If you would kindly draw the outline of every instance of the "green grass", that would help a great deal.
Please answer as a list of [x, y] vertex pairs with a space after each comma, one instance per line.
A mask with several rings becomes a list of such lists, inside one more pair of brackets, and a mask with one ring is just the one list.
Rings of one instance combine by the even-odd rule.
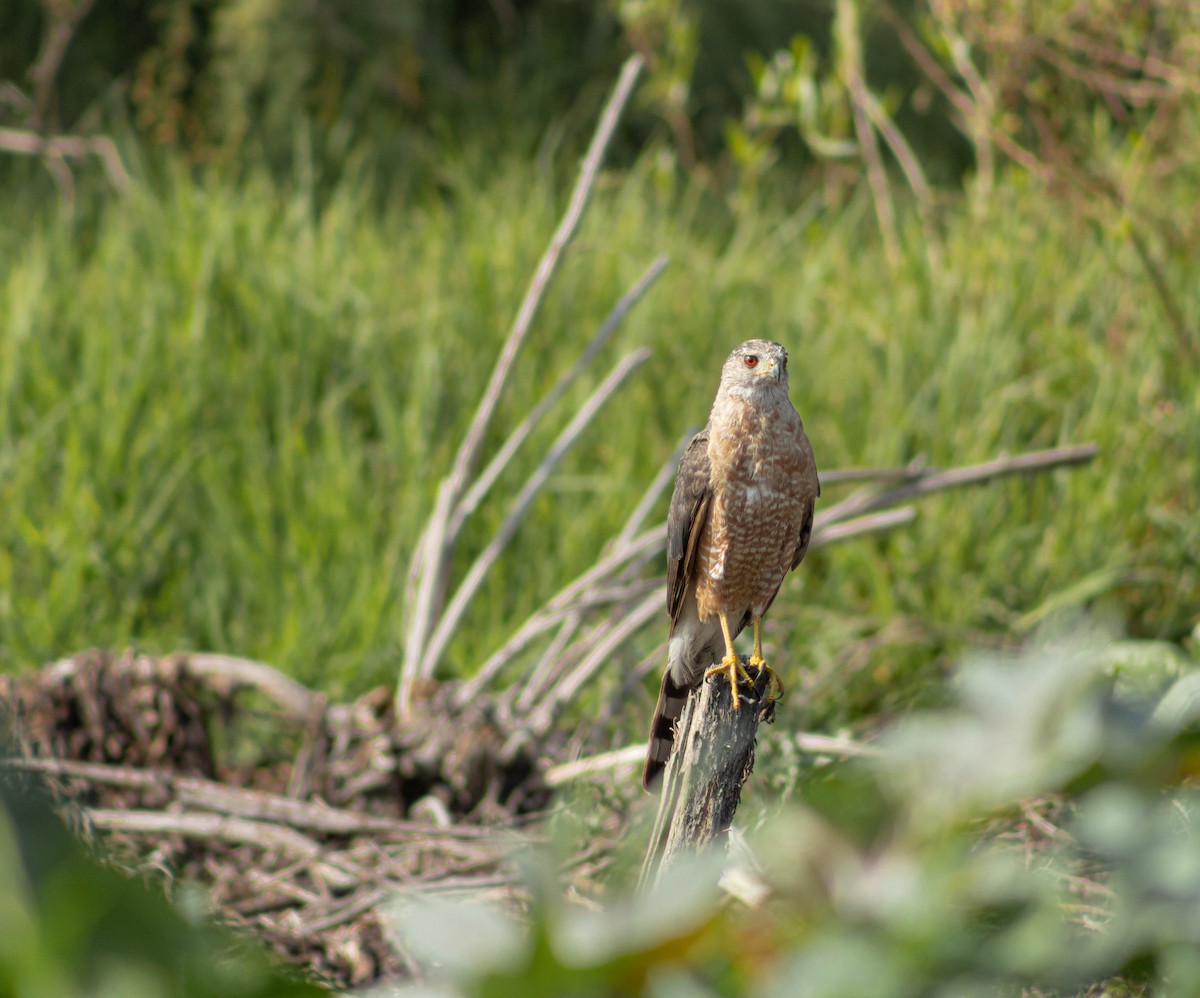
[[[1160, 302], [1122, 234], [1078, 224], [1055, 197], [1015, 175], [983, 210], [946, 209], [944, 268], [931, 274], [917, 226], [903, 230], [900, 268], [888, 268], [867, 200], [786, 211], [768, 197], [730, 212], [695, 190], [663, 182], [648, 157], [603, 184], [524, 351], [491, 436], [495, 443], [568, 364], [616, 299], [660, 251], [672, 266], [499, 485], [494, 500], [468, 528], [457, 571], [482, 547], [544, 446], [622, 352], [644, 343], [655, 353], [561, 467], [475, 603], [447, 658], [447, 672], [468, 672], [539, 602], [590, 562], [687, 427], [703, 423], [723, 354], [746, 335], [769, 335], [790, 348], [793, 390], [822, 467], [905, 463], [918, 455], [943, 466], [1070, 442], [1097, 441], [1101, 457], [1084, 469], [1004, 482], [923, 502], [913, 527], [816, 552], [781, 596], [768, 628], [792, 677], [804, 666], [813, 725], [895, 710], [928, 694], [947, 659], [965, 645], [1012, 641], [1059, 605], [1102, 603], [1116, 608], [1131, 632], [1177, 639], [1194, 627], [1200, 607], [1200, 374], [1177, 354]], [[403, 643], [403, 587], [415, 539], [563, 202], [564, 190], [546, 172], [500, 158], [486, 175], [447, 172], [441, 197], [380, 205], [352, 175], [319, 199], [307, 184], [193, 178], [180, 170], [71, 224], [46, 211], [0, 235], [0, 668], [12, 671], [90, 645], [219, 650], [261, 658], [339, 694], [393, 679]], [[1189, 319], [1200, 317], [1200, 291], [1187, 253], [1172, 258], [1166, 274]], [[1163, 204], [1195, 204], [1200, 184], [1181, 175], [1162, 187]]]

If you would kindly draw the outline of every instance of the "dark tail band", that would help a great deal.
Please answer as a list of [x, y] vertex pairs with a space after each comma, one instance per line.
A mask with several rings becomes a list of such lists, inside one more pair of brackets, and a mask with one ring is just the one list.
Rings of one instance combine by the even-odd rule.
[[664, 673], [663, 679], [650, 730], [649, 743], [642, 781], [644, 789], [654, 792], [673, 750], [675, 737], [675, 724], [682, 712], [690, 692], [690, 687], [677, 685], [672, 679], [669, 667]]

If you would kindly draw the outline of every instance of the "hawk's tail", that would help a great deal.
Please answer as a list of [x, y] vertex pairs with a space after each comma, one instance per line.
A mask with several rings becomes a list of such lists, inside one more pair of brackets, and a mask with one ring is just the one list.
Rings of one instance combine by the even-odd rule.
[[675, 736], [675, 725], [683, 710], [690, 692], [691, 686], [675, 684], [671, 676], [670, 667], [665, 670], [651, 726], [647, 756], [642, 778], [643, 786], [647, 791], [653, 791], [663, 772], [672, 752]]

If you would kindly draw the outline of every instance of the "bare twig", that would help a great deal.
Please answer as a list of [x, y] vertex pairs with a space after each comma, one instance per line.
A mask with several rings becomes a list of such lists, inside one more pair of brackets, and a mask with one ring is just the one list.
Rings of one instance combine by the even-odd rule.
[[568, 372], [564, 374], [513, 431], [452, 512], [447, 531], [450, 536], [456, 536], [465, 521], [477, 508], [515, 453], [544, 416], [595, 358], [632, 307], [639, 301], [669, 263], [667, 256], [659, 256], [638, 281], [616, 304], [587, 347]]
[[564, 677], [553, 683], [538, 705], [531, 712], [528, 724], [533, 731], [540, 732], [547, 730], [562, 709], [610, 658], [614, 651], [655, 615], [662, 611], [662, 596], [656, 591], [646, 597], [606, 634], [602, 641]]
[[658, 632], [658, 639], [636, 665], [625, 670], [613, 692], [604, 698], [599, 710], [592, 716], [590, 729], [583, 724], [577, 727], [563, 754], [564, 759], [580, 756], [590, 746], [600, 743], [612, 729], [611, 725], [618, 717], [626, 701], [637, 691], [644, 691], [644, 680], [651, 675], [660, 676], [666, 662], [668, 637], [665, 629]]
[[218, 688], [223, 686], [231, 691], [239, 689], [254, 689], [271, 699], [288, 716], [302, 721], [311, 717], [314, 707], [322, 698], [302, 684], [265, 663], [238, 657], [207, 653], [188, 654], [184, 660], [187, 669]]
[[123, 191], [130, 186], [130, 177], [123, 164], [114, 142], [107, 136], [82, 137], [65, 135], [45, 137], [33, 131], [0, 127], [0, 150], [23, 155], [40, 155], [60, 162], [66, 158], [95, 157], [100, 159], [114, 187]]
[[818, 528], [892, 506], [910, 499], [950, 489], [989, 482], [993, 479], [1017, 474], [1036, 473], [1089, 462], [1099, 453], [1098, 445], [1088, 444], [1061, 447], [1001, 458], [975, 465], [942, 471], [928, 470], [915, 475], [912, 480], [893, 488], [853, 495], [818, 515], [816, 521]]
[[422, 534], [407, 599], [408, 614], [405, 652], [397, 696], [400, 715], [407, 711], [410, 684], [438, 657], [429, 655], [428, 641], [442, 616], [440, 605], [457, 536], [448, 529], [453, 512], [466, 490], [487, 430], [514, 362], [527, 335], [562, 254], [573, 237], [588, 202], [606, 149], [644, 63], [636, 54], [626, 62], [593, 137], [565, 213], [534, 274], [480, 402], [457, 453], [450, 473], [440, 486], [433, 512]]
[[820, 472], [820, 479], [822, 486], [847, 482], [891, 481], [911, 479], [926, 469], [927, 465], [923, 458], [919, 458], [903, 468], [860, 468], [838, 469]]
[[522, 883], [522, 876], [516, 872], [452, 877], [442, 877], [426, 883], [413, 883], [405, 885], [395, 885], [397, 889], [392, 891], [393, 897], [409, 892], [430, 895], [435, 894], [465, 892], [481, 899], [484, 891], [503, 887], [516, 887]]
[[630, 515], [622, 529], [610, 543], [609, 549], [615, 551], [628, 547], [665, 489], [672, 484], [680, 460], [695, 431], [690, 430], [684, 436], [670, 456], [663, 464]]
[[536, 700], [538, 695], [563, 668], [563, 661], [581, 653], [585, 646], [594, 643], [595, 628], [584, 639], [574, 640], [584, 621], [582, 603], [563, 612], [563, 618], [551, 640], [525, 678], [510, 685], [504, 699], [514, 701], [514, 713], [527, 712]]
[[[322, 697], [268, 664], [244, 658], [210, 653], [187, 653], [163, 657], [137, 656], [138, 664], [169, 680], [174, 673], [183, 669], [203, 679], [219, 692], [231, 692], [241, 689], [254, 689], [268, 697], [290, 718], [303, 721], [310, 718], [314, 705], [322, 702]], [[47, 669], [48, 676], [60, 683], [80, 672], [80, 660], [72, 657], [57, 661]]]
[[[517, 704], [518, 710], [528, 709], [535, 698], [535, 692], [543, 687], [547, 671], [558, 667], [555, 660], [567, 645], [581, 619], [581, 611], [615, 601], [613, 589], [600, 589], [613, 574], [634, 566], [638, 559], [654, 558], [663, 545], [662, 530], [656, 527], [636, 534], [661, 493], [670, 482], [679, 458], [690, 437], [689, 433], [661, 468], [621, 530], [607, 545], [599, 561], [534, 612], [484, 663], [459, 689], [456, 699], [461, 706], [477, 698], [512, 659], [549, 630], [558, 627], [559, 633], [522, 685], [521, 696]], [[635, 583], [629, 590], [630, 597], [640, 595], [641, 583]]]
[[84, 779], [93, 783], [129, 788], [144, 788], [163, 785], [163, 774], [133, 766], [117, 766], [108, 764], [56, 758], [32, 758], [13, 756], [0, 760], [0, 767], [21, 771], [47, 773], [54, 776]]
[[874, 127], [878, 130], [899, 164], [915, 197], [923, 231], [930, 268], [933, 273], [940, 271], [942, 261], [941, 244], [935, 221], [932, 191], [916, 156], [900, 129], [896, 126], [879, 101], [864, 85], [860, 95], [865, 111]]
[[254, 820], [281, 824], [322, 834], [347, 835], [370, 833], [377, 838], [447, 842], [495, 839], [495, 832], [478, 826], [413, 822], [375, 816], [357, 811], [336, 808], [321, 802], [300, 801], [276, 794], [244, 788], [232, 788], [216, 782], [193, 777], [180, 777], [173, 781], [178, 799], [183, 805]]
[[[583, 778], [616, 770], [629, 770], [640, 769], [646, 757], [646, 745], [642, 742], [553, 766], [546, 771], [545, 780], [548, 786], [555, 787]], [[871, 745], [848, 738], [807, 732], [800, 732], [788, 738], [802, 753], [843, 757], [854, 757], [874, 754], [876, 750]]]
[[43, 4], [45, 16], [41, 45], [36, 58], [29, 71], [33, 94], [27, 95], [14, 85], [5, 86], [3, 96], [5, 102], [22, 110], [25, 128], [0, 128], [0, 150], [21, 155], [39, 156], [52, 177], [60, 193], [62, 203], [69, 213], [74, 207], [75, 182], [67, 159], [87, 157], [99, 158], [112, 184], [120, 191], [129, 187], [129, 178], [113, 141], [105, 136], [84, 137], [65, 135], [48, 135], [56, 81], [64, 57], [78, 25], [93, 6], [94, 0], [67, 0], [61, 2]]
[[362, 914], [386, 901], [395, 888], [390, 884], [388, 888], [376, 888], [363, 891], [352, 897], [344, 903], [336, 907], [321, 917], [305, 921], [303, 927], [303, 935], [312, 937], [353, 920]]
[[814, 548], [849, 538], [887, 530], [910, 523], [916, 518], [916, 511], [911, 505], [895, 510], [890, 510], [846, 520], [836, 524], [824, 523], [814, 528], [809, 548]]
[[10, 757], [0, 761], [0, 768], [43, 773], [67, 779], [81, 779], [96, 784], [135, 789], [159, 787], [172, 791], [181, 803], [242, 818], [305, 829], [319, 834], [348, 835], [368, 833], [392, 839], [486, 841], [495, 840], [495, 830], [461, 823], [445, 825], [388, 818], [330, 806], [321, 802], [306, 802], [262, 791], [232, 787], [215, 781], [132, 767], [67, 759]]
[[619, 388], [628, 375], [648, 359], [649, 351], [642, 349], [623, 358], [587, 401], [560, 435], [543, 460], [512, 503], [508, 514], [492, 539], [470, 567], [434, 629], [419, 665], [418, 674], [423, 677], [431, 676], [464, 612], [488, 572], [518, 528], [531, 504], [555, 468], [600, 409]]
[[321, 875], [334, 889], [346, 890], [355, 887], [367, 877], [366, 871], [345, 868], [344, 860], [336, 864], [323, 859], [323, 850], [319, 843], [298, 831], [272, 823], [214, 814], [104, 809], [83, 809], [83, 818], [95, 828], [111, 832], [159, 836], [172, 834], [252, 846], [269, 851], [275, 851], [312, 861], [320, 870]]
[[571, 607], [577, 604], [584, 594], [635, 560], [654, 556], [665, 543], [664, 530], [660, 527], [653, 527], [642, 532], [628, 542], [626, 546], [613, 551], [557, 594], [546, 606], [553, 610]]
[[670, 482], [680, 455], [690, 437], [689, 433], [661, 468], [621, 530], [606, 546], [600, 561], [532, 614], [460, 689], [457, 698], [460, 705], [472, 701], [513, 658], [541, 635], [557, 626], [558, 632], [520, 687], [515, 706], [518, 712], [528, 710], [546, 684], [548, 676], [562, 670], [560, 658], [582, 620], [583, 612], [599, 606], [636, 598], [659, 582], [640, 580], [615, 588], [607, 582], [617, 571], [634, 569], [638, 559], [655, 557], [662, 544], [661, 531], [657, 528], [636, 534], [660, 495]]
[[930, 53], [900, 16], [887, 4], [881, 7], [884, 16], [896, 31], [901, 43], [928, 78], [954, 107], [961, 120], [960, 129], [968, 136], [976, 150], [978, 189], [981, 200], [987, 201], [994, 183], [995, 169], [994, 144], [1013, 160], [1035, 175], [1044, 176], [1044, 169], [1034, 156], [993, 125], [992, 121], [993, 111], [989, 92], [983, 96], [986, 103], [981, 103], [953, 83], [938, 61]]
[[566, 211], [537, 268], [520, 307], [511, 332], [494, 369], [483, 398], [457, 454], [450, 478], [452, 492], [457, 496], [465, 487], [509, 372], [534, 319], [563, 252], [571, 241], [587, 205], [606, 150], [643, 65], [643, 59], [635, 53], [626, 61], [582, 163], [580, 173]]
[[502, 646], [488, 658], [471, 679], [463, 683], [456, 697], [458, 703], [465, 704], [479, 696], [511, 660], [540, 636], [560, 624], [563, 620], [572, 615], [591, 589], [610, 575], [638, 557], [652, 557], [665, 545], [665, 538], [660, 528], [654, 528], [644, 532], [623, 548], [610, 553], [562, 590], [543, 607], [530, 616]]
[[791, 736], [791, 741], [802, 752], [819, 755], [826, 755], [848, 757], [875, 755], [878, 751], [874, 746], [848, 738], [836, 736], [830, 736], [807, 732], [802, 732]]
[[[643, 578], [638, 582], [618, 589], [600, 590], [583, 598], [568, 611], [557, 611], [564, 614], [563, 625], [539, 659], [538, 663], [528, 674], [528, 678], [513, 685], [519, 693], [515, 700], [515, 710], [518, 714], [528, 711], [542, 694], [570, 667], [571, 661], [588, 652], [599, 639], [599, 632], [604, 629], [603, 624], [593, 629], [585, 639], [572, 643], [571, 640], [584, 622], [586, 610], [606, 604], [612, 607], [616, 615], [622, 616], [638, 597], [661, 590], [660, 580]], [[607, 594], [615, 596], [619, 592], [623, 594], [621, 598], [601, 601], [600, 597]]]
[[888, 262], [892, 268], [898, 267], [900, 257], [899, 245], [890, 190], [875, 134], [867, 109], [868, 95], [864, 72], [856, 0], [836, 0], [835, 31], [840, 59], [840, 65], [850, 97], [856, 136], [860, 152], [866, 167], [868, 180]]
[[547, 785], [553, 787], [559, 786], [580, 778], [617, 769], [632, 769], [641, 765], [646, 755], [646, 747], [642, 744], [637, 744], [561, 764], [550, 768], [545, 775]]
[[29, 76], [33, 82], [33, 115], [30, 123], [35, 131], [41, 131], [46, 125], [46, 120], [54, 92], [54, 84], [64, 56], [77, 27], [92, 7], [94, 0], [76, 0], [76, 2], [43, 4], [43, 10], [49, 15], [46, 20], [41, 46], [36, 60], [29, 70]]

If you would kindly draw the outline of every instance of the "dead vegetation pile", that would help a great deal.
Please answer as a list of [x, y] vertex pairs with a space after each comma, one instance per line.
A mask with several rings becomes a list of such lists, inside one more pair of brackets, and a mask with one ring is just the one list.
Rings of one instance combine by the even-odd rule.
[[286, 961], [327, 984], [345, 987], [405, 976], [413, 969], [380, 926], [379, 905], [397, 893], [436, 890], [507, 891], [513, 879], [504, 862], [529, 817], [549, 800], [528, 741], [510, 746], [486, 706], [460, 705], [446, 687], [432, 687], [407, 723], [396, 725], [391, 692], [378, 689], [349, 704], [329, 704], [324, 697], [259, 663], [210, 655], [152, 657], [93, 650], [21, 677], [0, 677], [0, 701], [7, 705], [18, 748], [13, 767], [41, 774], [77, 828], [113, 863], [161, 880], [169, 891], [179, 884], [200, 885], [218, 919], [248, 930]]

